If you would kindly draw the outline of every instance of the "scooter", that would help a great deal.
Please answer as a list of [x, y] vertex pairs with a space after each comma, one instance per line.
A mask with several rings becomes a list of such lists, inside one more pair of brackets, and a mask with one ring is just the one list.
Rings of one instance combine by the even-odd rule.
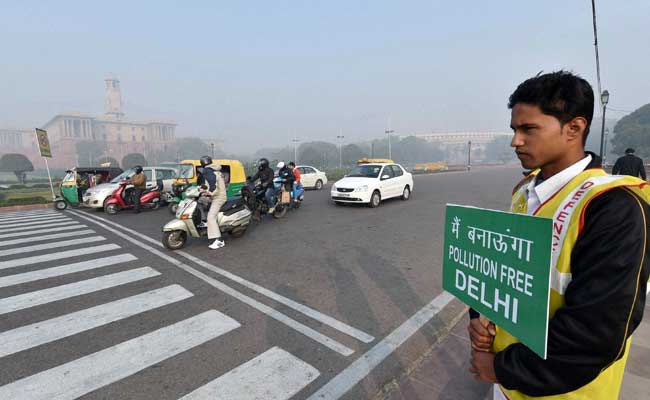
[[[104, 210], [107, 214], [112, 215], [116, 214], [121, 210], [134, 208], [135, 204], [132, 198], [133, 195], [129, 189], [132, 187], [126, 179], [119, 182], [119, 186], [106, 201], [104, 206]], [[156, 186], [144, 190], [140, 198], [140, 202], [141, 208], [157, 209], [160, 207], [161, 197], [161, 193], [158, 187]]]
[[[198, 200], [201, 192], [199, 187], [193, 186], [185, 191], [186, 198], [179, 203], [176, 218], [163, 226], [162, 244], [168, 249], [173, 250], [181, 249], [186, 243], [188, 236], [197, 237], [207, 236], [207, 227], [198, 227], [201, 223], [201, 214], [199, 209]], [[247, 229], [252, 219], [252, 213], [247, 206], [243, 198], [239, 197], [228, 201], [222, 206], [217, 216], [217, 222], [222, 233], [227, 233], [236, 238], [243, 236]]]

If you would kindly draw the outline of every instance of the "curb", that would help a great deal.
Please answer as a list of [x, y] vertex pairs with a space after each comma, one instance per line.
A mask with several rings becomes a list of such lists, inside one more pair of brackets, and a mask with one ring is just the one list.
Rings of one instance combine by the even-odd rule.
[[0, 207], [0, 213], [4, 212], [19, 211], [26, 211], [40, 209], [53, 209], [53, 203], [48, 203], [50, 204], [41, 204], [23, 205], [19, 205], [3, 207]]

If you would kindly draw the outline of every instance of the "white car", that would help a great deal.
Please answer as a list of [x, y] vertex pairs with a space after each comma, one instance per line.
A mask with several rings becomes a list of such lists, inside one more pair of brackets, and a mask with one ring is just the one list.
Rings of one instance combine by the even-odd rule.
[[[131, 168], [119, 175], [109, 182], [100, 184], [90, 188], [83, 194], [83, 206], [93, 208], [103, 208], [105, 200], [112, 195], [114, 191], [118, 188], [121, 180], [130, 178], [135, 173]], [[177, 169], [170, 167], [148, 166], [142, 168], [146, 178], [146, 188], [148, 189], [158, 185], [156, 183], [162, 181], [163, 187], [163, 194], [171, 192], [173, 179], [177, 173]], [[154, 181], [153, 177], [157, 178]]]
[[403, 200], [409, 200], [414, 187], [412, 174], [406, 171], [401, 165], [384, 163], [374, 163], [372, 164], [362, 164], [357, 166], [347, 175], [342, 179], [336, 182], [331, 189], [331, 199], [338, 205], [345, 203], [358, 203], [367, 204], [373, 208], [379, 206], [382, 200], [399, 197]]
[[312, 188], [317, 190], [321, 190], [328, 181], [327, 177], [325, 173], [319, 170], [314, 167], [308, 166], [297, 166], [296, 168], [298, 169], [301, 175], [301, 181], [304, 188]]

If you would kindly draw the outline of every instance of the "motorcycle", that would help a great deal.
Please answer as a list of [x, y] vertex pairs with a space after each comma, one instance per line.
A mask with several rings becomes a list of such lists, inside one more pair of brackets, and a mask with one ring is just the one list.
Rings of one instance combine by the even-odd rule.
[[[269, 209], [265, 197], [266, 189], [260, 185], [254, 185], [256, 184], [248, 179], [246, 185], [242, 187], [241, 191], [242, 197], [250, 209], [254, 212], [261, 214], [269, 214]], [[284, 186], [279, 183], [276, 184], [277, 177], [274, 181], [274, 187], [275, 189], [273, 197], [274, 211], [272, 215], [274, 218], [279, 219], [283, 218], [286, 214], [291, 200], [290, 193], [284, 190]]]
[[[121, 210], [135, 208], [133, 197], [132, 187], [127, 187], [130, 185], [128, 180], [120, 180], [119, 186], [105, 202], [104, 206], [104, 210], [107, 214], [112, 215], [116, 214]], [[140, 200], [141, 208], [157, 209], [160, 207], [161, 197], [161, 192], [157, 185], [149, 189], [145, 189], [141, 195]]]
[[[197, 237], [207, 236], [207, 227], [198, 227], [201, 223], [201, 214], [199, 209], [198, 200], [201, 192], [199, 187], [194, 186], [185, 191], [186, 198], [179, 203], [176, 218], [163, 226], [162, 244], [168, 249], [173, 250], [181, 249], [186, 243], [188, 236]], [[227, 233], [236, 238], [243, 236], [247, 229], [252, 219], [252, 213], [243, 198], [239, 197], [227, 201], [221, 208], [217, 216], [217, 222], [222, 233]]]

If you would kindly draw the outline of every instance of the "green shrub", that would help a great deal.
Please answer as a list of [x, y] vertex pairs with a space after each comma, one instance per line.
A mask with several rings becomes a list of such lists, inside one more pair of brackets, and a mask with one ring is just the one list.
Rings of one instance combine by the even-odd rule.
[[0, 207], [20, 205], [43, 204], [49, 203], [51, 201], [39, 196], [38, 196], [36, 197], [27, 197], [21, 198], [9, 199], [5, 201], [4, 199], [0, 200]]
[[27, 185], [23, 184], [13, 184], [9, 186], [9, 189], [23, 189], [27, 188]]
[[31, 188], [45, 188], [49, 189], [50, 188], [50, 184], [48, 183], [37, 183], [29, 186]]

